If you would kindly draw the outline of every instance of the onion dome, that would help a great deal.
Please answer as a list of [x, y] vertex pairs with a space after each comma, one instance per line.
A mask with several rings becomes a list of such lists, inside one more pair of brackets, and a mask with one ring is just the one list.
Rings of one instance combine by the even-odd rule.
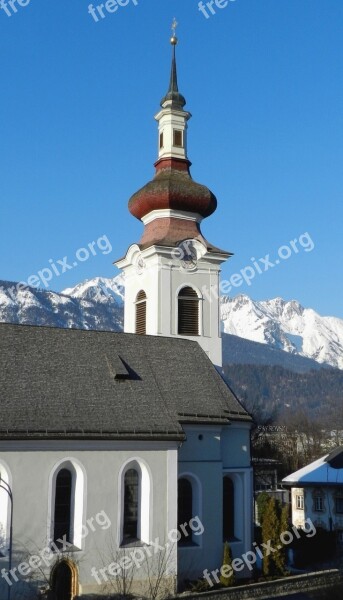
[[152, 211], [164, 209], [189, 212], [198, 214], [202, 217], [208, 217], [216, 210], [217, 204], [216, 196], [205, 186], [193, 181], [189, 171], [189, 162], [176, 159], [164, 159], [156, 163], [156, 173], [154, 179], [148, 183], [133, 195], [129, 201], [129, 209], [132, 215], [141, 220], [146, 215]]

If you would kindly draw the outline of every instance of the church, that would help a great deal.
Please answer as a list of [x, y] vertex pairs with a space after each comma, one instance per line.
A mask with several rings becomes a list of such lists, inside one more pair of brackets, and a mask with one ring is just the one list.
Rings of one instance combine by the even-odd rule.
[[252, 473], [250, 451], [251, 418], [221, 376], [222, 354], [219, 297], [220, 266], [231, 255], [206, 240], [201, 231], [201, 221], [215, 212], [217, 201], [210, 189], [193, 181], [187, 151], [188, 123], [191, 117], [178, 87], [176, 59], [177, 37], [172, 35], [172, 62], [169, 88], [155, 117], [158, 125], [158, 154], [155, 177], [129, 199], [129, 212], [144, 224], [142, 236], [115, 264], [123, 271], [125, 283], [124, 333], [0, 324], [0, 597], [35, 599], [39, 589], [47, 598], [66, 600], [96, 596], [137, 594], [154, 598], [174, 594], [186, 580], [201, 578], [205, 569], [214, 570], [223, 564], [223, 543], [228, 540], [235, 558], [252, 549]]

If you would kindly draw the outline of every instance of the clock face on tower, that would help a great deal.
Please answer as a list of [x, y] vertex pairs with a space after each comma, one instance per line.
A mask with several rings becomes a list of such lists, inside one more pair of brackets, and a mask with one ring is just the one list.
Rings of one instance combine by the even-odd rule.
[[197, 269], [197, 253], [192, 241], [191, 240], [187, 240], [179, 244], [178, 248], [180, 255], [179, 259], [180, 263], [180, 267], [182, 270], [191, 271]]
[[140, 275], [144, 270], [146, 265], [145, 266], [145, 262], [141, 255], [138, 255], [138, 256], [135, 262], [136, 273]]

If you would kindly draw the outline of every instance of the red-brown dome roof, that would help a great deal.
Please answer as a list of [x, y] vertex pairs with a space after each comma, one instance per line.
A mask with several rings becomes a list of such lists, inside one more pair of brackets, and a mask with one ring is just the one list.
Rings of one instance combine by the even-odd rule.
[[156, 165], [157, 171], [153, 180], [148, 183], [132, 196], [129, 201], [129, 210], [135, 217], [141, 220], [146, 215], [154, 210], [169, 209], [197, 213], [203, 217], [207, 217], [215, 211], [217, 206], [217, 200], [213, 193], [205, 186], [194, 182], [189, 172], [189, 161], [171, 160], [167, 161], [159, 161]]

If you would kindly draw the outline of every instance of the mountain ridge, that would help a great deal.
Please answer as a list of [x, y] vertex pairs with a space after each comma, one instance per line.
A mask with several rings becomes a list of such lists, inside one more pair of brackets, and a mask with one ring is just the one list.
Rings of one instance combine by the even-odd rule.
[[[322, 317], [312, 309], [304, 308], [297, 300], [288, 301], [278, 298], [258, 302], [243, 294], [233, 298], [226, 296], [221, 297], [221, 313], [223, 337], [223, 364], [248, 364], [277, 365], [300, 372], [330, 366], [343, 369], [343, 320], [333, 317]], [[123, 331], [124, 280], [121, 274], [111, 278], [98, 277], [84, 281], [71, 288], [67, 288], [61, 292], [19, 286], [13, 282], [0, 282], [0, 322], [8, 322], [59, 327]]]

